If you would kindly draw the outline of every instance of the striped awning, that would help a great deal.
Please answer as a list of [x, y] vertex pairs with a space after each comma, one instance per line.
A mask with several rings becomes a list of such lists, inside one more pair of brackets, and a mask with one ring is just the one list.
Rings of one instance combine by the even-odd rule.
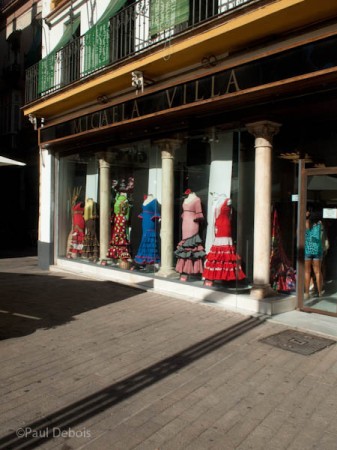
[[22, 162], [17, 161], [15, 160], [0, 156], [0, 166], [7, 166], [12, 165], [25, 166], [26, 164]]

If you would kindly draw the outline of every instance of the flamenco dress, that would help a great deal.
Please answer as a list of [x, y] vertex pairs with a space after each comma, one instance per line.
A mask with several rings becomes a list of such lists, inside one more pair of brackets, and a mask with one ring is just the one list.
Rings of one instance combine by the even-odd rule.
[[231, 208], [228, 204], [229, 199], [226, 199], [220, 207], [220, 209], [215, 212], [216, 217], [215, 224], [215, 238], [210, 250], [206, 257], [205, 266], [202, 277], [208, 280], [220, 280], [225, 281], [242, 280], [246, 277], [241, 267], [241, 258], [237, 253], [232, 241], [232, 235], [230, 215], [231, 215]]
[[178, 258], [177, 261], [175, 270], [181, 274], [201, 274], [203, 271], [203, 259], [206, 253], [202, 244], [202, 240], [199, 235], [199, 223], [205, 219], [202, 212], [200, 197], [197, 197], [190, 202], [184, 201], [182, 206], [183, 210], [182, 216], [182, 239], [178, 244], [174, 255]]
[[155, 264], [160, 262], [160, 258], [158, 246], [158, 221], [160, 218], [159, 208], [159, 204], [157, 200], [153, 199], [148, 203], [143, 206], [142, 213], [138, 216], [142, 221], [142, 237], [141, 242], [134, 260], [137, 264], [142, 265], [151, 264]]
[[109, 248], [107, 254], [107, 258], [127, 260], [131, 258], [129, 251], [130, 242], [127, 238], [127, 226], [129, 218], [130, 206], [126, 195], [122, 194], [119, 194], [116, 199], [114, 206], [114, 214], [112, 219], [113, 223], [112, 230], [112, 234]]
[[98, 225], [97, 223], [98, 219], [97, 208], [95, 203], [90, 199], [88, 199], [84, 210], [85, 228], [85, 234], [83, 244], [82, 258], [87, 259], [90, 261], [97, 261], [99, 258], [99, 241], [97, 235]]
[[72, 209], [72, 230], [70, 243], [69, 248], [67, 255], [68, 258], [76, 258], [81, 255], [83, 248], [83, 244], [85, 233], [85, 222], [83, 214], [84, 214], [84, 206], [82, 202], [78, 202]]

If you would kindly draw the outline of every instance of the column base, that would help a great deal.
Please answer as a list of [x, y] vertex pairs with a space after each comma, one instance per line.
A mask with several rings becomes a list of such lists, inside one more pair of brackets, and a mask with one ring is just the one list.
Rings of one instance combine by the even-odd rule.
[[49, 270], [50, 265], [54, 265], [54, 247], [53, 243], [49, 243], [40, 241], [37, 242], [38, 261], [38, 265], [40, 269], [45, 270]]
[[261, 300], [268, 297], [272, 297], [277, 296], [277, 292], [276, 292], [272, 289], [270, 285], [259, 286], [254, 284], [250, 292], [250, 296], [255, 299], [257, 300]]
[[172, 278], [177, 277], [177, 272], [172, 268], [167, 268], [161, 267], [159, 271], [156, 274], [157, 276], [165, 278]]

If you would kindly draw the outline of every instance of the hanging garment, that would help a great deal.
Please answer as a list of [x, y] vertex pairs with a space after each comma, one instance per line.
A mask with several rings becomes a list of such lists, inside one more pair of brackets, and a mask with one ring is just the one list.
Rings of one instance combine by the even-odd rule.
[[281, 235], [277, 211], [275, 208], [273, 212], [272, 229], [271, 251], [270, 264], [270, 283], [272, 288], [278, 292], [289, 293], [296, 291], [296, 272], [292, 266], [284, 250]]

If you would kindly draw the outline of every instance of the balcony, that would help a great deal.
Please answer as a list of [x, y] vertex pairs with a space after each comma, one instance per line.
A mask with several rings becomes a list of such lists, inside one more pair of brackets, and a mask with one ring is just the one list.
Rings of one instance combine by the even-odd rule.
[[150, 14], [159, 14], [163, 11], [151, 11], [149, 0], [138, 0], [111, 18], [109, 26], [105, 29], [103, 24], [95, 26], [84, 35], [73, 40], [67, 45], [55, 52], [51, 52], [46, 58], [26, 70], [26, 78], [25, 101], [26, 105], [50, 94], [58, 92], [77, 81], [81, 81], [107, 68], [131, 57], [145, 52], [153, 47], [166, 43], [170, 44], [172, 39], [207, 22], [235, 11], [249, 4], [258, 3], [260, 0], [190, 0], [188, 9], [184, 12], [180, 20], [174, 22], [169, 13], [161, 22], [150, 20]]
[[[172, 25], [164, 21], [159, 25], [154, 20], [149, 0], [137, 0], [133, 5], [123, 9], [108, 22], [95, 24], [88, 32], [53, 52], [26, 71], [26, 93], [24, 114], [48, 119], [83, 106], [93, 107], [103, 98], [112, 101], [117, 95], [127, 97], [134, 94], [131, 90], [131, 72], [140, 71], [155, 84], [149, 90], [162, 89], [172, 85], [172, 78], [168, 80], [168, 75], [177, 76], [181, 84], [211, 71], [236, 66], [252, 58], [256, 59], [270, 53], [274, 53], [337, 33], [332, 18], [337, 18], [337, 0], [326, 0], [322, 2], [311, 0], [188, 0], [188, 14]], [[216, 67], [205, 65], [203, 61], [213, 55]]]

